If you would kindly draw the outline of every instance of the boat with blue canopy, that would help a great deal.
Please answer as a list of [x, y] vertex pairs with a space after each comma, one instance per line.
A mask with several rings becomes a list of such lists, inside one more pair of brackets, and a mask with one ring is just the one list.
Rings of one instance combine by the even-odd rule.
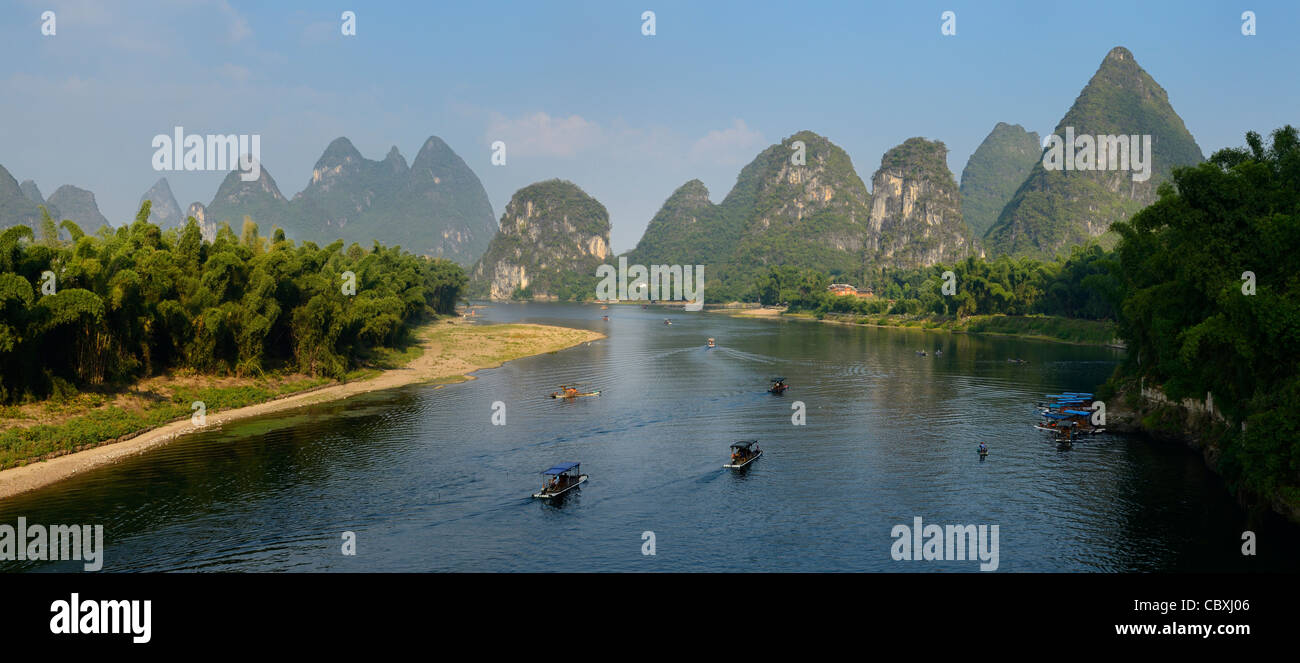
[[541, 472], [542, 478], [542, 489], [533, 495], [534, 498], [545, 499], [550, 499], [558, 497], [579, 486], [588, 479], [588, 475], [580, 473], [580, 462], [568, 462], [558, 464]]

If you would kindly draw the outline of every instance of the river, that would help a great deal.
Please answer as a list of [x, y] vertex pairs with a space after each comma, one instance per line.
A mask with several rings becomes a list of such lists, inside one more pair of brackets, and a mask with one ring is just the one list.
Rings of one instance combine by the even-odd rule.
[[[1300, 542], [1289, 524], [1251, 522], [1198, 456], [1180, 446], [1106, 433], [1061, 451], [1034, 428], [1034, 402], [1046, 393], [1095, 390], [1122, 357], [1121, 350], [999, 337], [744, 318], [631, 306], [522, 303], [493, 305], [480, 311], [483, 321], [544, 323], [600, 330], [609, 338], [560, 352], [518, 360], [461, 384], [407, 387], [227, 425], [0, 503], [0, 523], [103, 524], [105, 533], [104, 571], [977, 571], [973, 561], [895, 561], [890, 555], [895, 525], [998, 525], [998, 572], [1294, 570]], [[555, 505], [532, 498], [541, 470], [562, 461], [579, 461], [590, 480]], [[741, 473], [723, 468], [731, 441], [756, 438], [765, 454]], [[0, 562], [0, 570], [68, 571], [82, 568], [79, 562]], [[565, 402], [545, 397], [560, 384], [576, 382], [602, 395]], [[1242, 531], [1262, 527], [1257, 557], [1241, 555]], [[792, 388], [780, 397], [765, 392], [769, 376], [786, 376]], [[356, 555], [342, 554], [343, 532], [355, 532]], [[798, 403], [805, 409], [804, 426], [791, 422]], [[975, 452], [980, 440], [991, 446], [984, 461]]]

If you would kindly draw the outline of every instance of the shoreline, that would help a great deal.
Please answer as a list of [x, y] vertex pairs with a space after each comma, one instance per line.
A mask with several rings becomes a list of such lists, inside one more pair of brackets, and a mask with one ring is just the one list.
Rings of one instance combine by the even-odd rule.
[[948, 333], [1023, 339], [1056, 343], [1109, 348], [1123, 350], [1128, 349], [1121, 343], [1072, 340], [1039, 334], [995, 331], [975, 331], [967, 329], [955, 329], [940, 325], [928, 327], [924, 326], [925, 320], [917, 320], [920, 324], [911, 325], [903, 324], [881, 324], [874, 322], [833, 318], [829, 316], [819, 319], [810, 313], [786, 313], [784, 309], [765, 307], [754, 309], [736, 309], [718, 308], [705, 311], [724, 314], [737, 318], [792, 320], [852, 326]]
[[[171, 422], [139, 433], [128, 438], [0, 471], [0, 500], [53, 484], [89, 470], [104, 466], [163, 445], [190, 434], [218, 429], [225, 423], [348, 398], [359, 394], [448, 379], [458, 382], [474, 379], [471, 373], [481, 370], [495, 368], [515, 359], [555, 352], [607, 337], [599, 332], [557, 326], [515, 323], [492, 325], [471, 325], [462, 317], [451, 322], [453, 330], [490, 330], [513, 331], [527, 329], [539, 347], [529, 347], [523, 353], [504, 357], [465, 357], [465, 351], [449, 359], [441, 353], [445, 346], [455, 344], [442, 342], [448, 320], [426, 324], [416, 332], [421, 338], [422, 354], [403, 367], [383, 370], [377, 375], [368, 378], [323, 386], [226, 411], [208, 412], [204, 427], [194, 426], [189, 419]], [[512, 342], [508, 339], [493, 347], [475, 346], [476, 350], [489, 352], [504, 350]], [[463, 331], [461, 337], [484, 336], [490, 333]]]

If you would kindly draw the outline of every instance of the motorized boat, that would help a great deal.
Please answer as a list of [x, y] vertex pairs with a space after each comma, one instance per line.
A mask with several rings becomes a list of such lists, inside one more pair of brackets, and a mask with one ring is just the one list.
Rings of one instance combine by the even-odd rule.
[[756, 447], [757, 440], [743, 440], [730, 445], [731, 453], [731, 462], [723, 465], [724, 468], [735, 469], [742, 469], [762, 455], [762, 450]]
[[1053, 437], [1059, 448], [1071, 448], [1079, 428], [1071, 421], [1063, 421], [1053, 432]]
[[580, 462], [569, 462], [558, 464], [542, 472], [542, 488], [532, 497], [542, 499], [551, 499], [556, 498], [579, 486], [588, 479], [588, 475], [579, 473]]
[[771, 386], [768, 391], [774, 394], [781, 394], [788, 389], [789, 385], [785, 381], [785, 377], [773, 377], [771, 380]]
[[581, 397], [597, 396], [601, 393], [599, 390], [588, 392], [579, 392], [576, 385], [560, 385], [560, 391], [551, 393], [549, 396], [554, 399], [569, 399]]
[[707, 339], [707, 347], [710, 348], [714, 348], [715, 346], [715, 339], [711, 337]]

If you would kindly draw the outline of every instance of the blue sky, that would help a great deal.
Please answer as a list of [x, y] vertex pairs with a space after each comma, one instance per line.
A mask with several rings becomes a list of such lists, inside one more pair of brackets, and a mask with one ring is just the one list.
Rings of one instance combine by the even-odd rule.
[[[440, 135], [467, 161], [483, 182], [498, 217], [514, 190], [554, 176], [574, 181], [610, 209], [615, 250], [630, 249], [667, 195], [690, 178], [703, 179], [716, 202], [727, 194], [740, 168], [767, 145], [807, 128], [844, 147], [867, 184], [884, 151], [914, 135], [945, 141], [954, 175], [999, 120], [1049, 134], [1112, 47], [1123, 44], [1164, 88], [1204, 152], [1242, 144], [1244, 132], [1300, 123], [1300, 2], [966, 2], [666, 2], [319, 2], [2, 0], [0, 14], [0, 161], [18, 180], [34, 179], [47, 196], [62, 183], [94, 190], [103, 213], [116, 225], [130, 218], [140, 195], [165, 174], [181, 205], [210, 201], [223, 173], [153, 172], [151, 138], [178, 125], [193, 133], [256, 133], [262, 136], [262, 162], [288, 197], [305, 187], [314, 163], [331, 139], [347, 135], [367, 158], [380, 159], [395, 144], [410, 162], [427, 136]], [[349, 9], [357, 15], [356, 37], [340, 35], [340, 15]], [[507, 165], [490, 165], [492, 141], [507, 142]], [[942, 12], [956, 12], [956, 36], [940, 35]], [[41, 12], [57, 15], [57, 35], [41, 36]], [[1257, 35], [1241, 35], [1241, 13], [1256, 12]], [[641, 35], [641, 13], [655, 11], [656, 36]]]

